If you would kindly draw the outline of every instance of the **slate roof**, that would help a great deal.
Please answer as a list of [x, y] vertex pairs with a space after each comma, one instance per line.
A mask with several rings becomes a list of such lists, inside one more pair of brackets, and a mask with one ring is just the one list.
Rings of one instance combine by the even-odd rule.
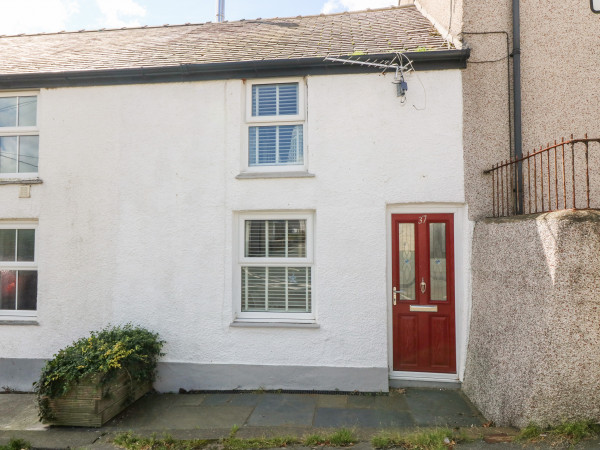
[[447, 50], [448, 46], [431, 24], [414, 6], [290, 18], [261, 19], [219, 23], [189, 24], [183, 25], [11, 36], [0, 36], [0, 75], [5, 75], [178, 66], [185, 64], [196, 64], [323, 57], [328, 55], [377, 54], [419, 50], [425, 48], [429, 50]]

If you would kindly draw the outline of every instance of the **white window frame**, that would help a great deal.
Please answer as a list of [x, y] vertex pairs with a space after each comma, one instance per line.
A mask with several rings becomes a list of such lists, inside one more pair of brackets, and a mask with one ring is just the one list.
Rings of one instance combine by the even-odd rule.
[[[38, 241], [37, 222], [15, 221], [6, 222], [2, 221], [0, 224], [0, 229], [11, 229], [24, 230], [31, 229], [35, 230], [34, 245], [34, 261], [0, 261], [0, 270], [30, 270], [38, 272], [38, 295], [39, 293], [38, 251]], [[29, 319], [37, 317], [39, 294], [36, 302], [36, 310], [12, 310], [0, 309], [0, 320], [10, 320]]]
[[[4, 92], [0, 92], [0, 97], [4, 98], [9, 97], [16, 97], [35, 96], [37, 99], [36, 126], [17, 127], [0, 127], [0, 137], [27, 136], [39, 136], [39, 110], [40, 98], [39, 91], [6, 91]], [[0, 179], [28, 179], [37, 177], [39, 172], [39, 146], [38, 148], [38, 170], [35, 172], [24, 172], [0, 173]], [[17, 169], [18, 167], [18, 160], [17, 162]]]
[[[308, 170], [307, 149], [307, 130], [306, 79], [295, 77], [293, 78], [280, 78], [253, 80], [246, 81], [245, 101], [246, 105], [245, 124], [243, 132], [243, 140], [241, 160], [241, 171], [251, 173], [294, 172], [305, 172]], [[276, 126], [279, 125], [302, 125], [303, 133], [302, 139], [303, 145], [303, 164], [285, 165], [268, 165], [250, 166], [249, 161], [249, 128], [253, 126]], [[271, 116], [252, 116], [252, 88], [256, 85], [289, 84], [292, 83], [298, 83], [298, 115]]]
[[[234, 270], [234, 322], [310, 323], [315, 323], [315, 288], [314, 241], [314, 213], [309, 211], [289, 212], [246, 212], [236, 214], [237, 240], [234, 247], [236, 251]], [[298, 312], [288, 312], [284, 313], [263, 311], [255, 312], [244, 312], [241, 307], [242, 297], [241, 271], [243, 266], [285, 266], [305, 267], [311, 267], [311, 312], [306, 313]], [[245, 223], [249, 220], [306, 220], [306, 257], [298, 258], [273, 258], [245, 257]]]

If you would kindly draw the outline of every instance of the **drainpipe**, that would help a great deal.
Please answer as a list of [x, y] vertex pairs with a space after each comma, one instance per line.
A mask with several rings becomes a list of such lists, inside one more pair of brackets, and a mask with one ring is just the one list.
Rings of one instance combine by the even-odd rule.
[[225, 0], [216, 0], [217, 4], [216, 3], [217, 12], [216, 17], [216, 21], [220, 23], [224, 21], [224, 16]]
[[[513, 77], [514, 103], [513, 107], [514, 119], [514, 154], [515, 158], [522, 158], [523, 154], [522, 145], [522, 125], [521, 108], [522, 104], [521, 97], [521, 62], [520, 39], [520, 0], [512, 0], [513, 30]], [[523, 190], [522, 163], [518, 163], [517, 168], [516, 181], [518, 186], [515, 192], [517, 209], [519, 214], [523, 214], [523, 198], [522, 194]]]

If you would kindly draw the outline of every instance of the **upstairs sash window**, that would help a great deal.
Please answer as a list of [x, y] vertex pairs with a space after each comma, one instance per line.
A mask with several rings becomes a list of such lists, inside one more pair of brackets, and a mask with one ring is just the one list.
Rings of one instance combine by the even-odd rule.
[[0, 174], [29, 174], [38, 172], [39, 136], [37, 125], [37, 95], [7, 96], [0, 95]]
[[304, 165], [304, 132], [303, 115], [299, 83], [281, 83], [277, 84], [252, 84], [251, 99], [248, 133], [248, 167], [277, 166], [294, 166]]

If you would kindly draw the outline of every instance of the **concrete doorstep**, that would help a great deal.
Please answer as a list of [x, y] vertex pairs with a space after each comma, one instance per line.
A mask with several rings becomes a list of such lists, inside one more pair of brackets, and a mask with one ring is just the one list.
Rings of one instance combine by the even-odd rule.
[[[0, 394], [0, 445], [6, 445], [11, 438], [23, 438], [37, 448], [85, 448], [100, 449], [117, 448], [111, 442], [118, 433], [129, 431], [141, 436], [162, 435], [167, 433], [177, 439], [218, 439], [228, 437], [233, 426], [239, 426], [236, 438], [287, 436], [304, 436], [318, 432], [328, 433], [344, 428], [352, 429], [361, 442], [353, 448], [372, 448], [368, 442], [373, 435], [384, 430], [400, 431], [431, 427], [444, 427], [470, 429], [479, 434], [496, 435], [499, 442], [502, 435], [514, 435], [516, 431], [482, 427], [486, 421], [470, 402], [458, 390], [424, 389], [405, 389], [390, 392], [389, 396], [257, 393], [163, 394], [148, 394], [102, 428], [78, 428], [45, 426], [39, 422], [33, 394]], [[514, 448], [509, 444], [493, 444], [482, 441], [463, 446], [473, 449], [494, 445], [504, 449]]]

